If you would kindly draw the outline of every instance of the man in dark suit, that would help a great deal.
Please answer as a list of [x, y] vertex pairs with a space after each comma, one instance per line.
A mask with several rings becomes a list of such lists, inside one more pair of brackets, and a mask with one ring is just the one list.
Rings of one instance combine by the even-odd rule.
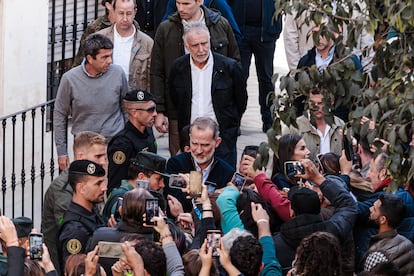
[[247, 98], [246, 83], [240, 66], [235, 60], [213, 52], [210, 49], [210, 36], [207, 28], [204, 23], [197, 22], [188, 24], [185, 29], [183, 38], [188, 54], [177, 59], [172, 66], [170, 74], [170, 92], [175, 106], [180, 107], [178, 110], [178, 127], [179, 131], [199, 117], [209, 117], [219, 124], [220, 135], [222, 142], [218, 148], [216, 154], [234, 167], [236, 166], [237, 154], [236, 149], [237, 133], [240, 126], [241, 118], [246, 108], [247, 102]]

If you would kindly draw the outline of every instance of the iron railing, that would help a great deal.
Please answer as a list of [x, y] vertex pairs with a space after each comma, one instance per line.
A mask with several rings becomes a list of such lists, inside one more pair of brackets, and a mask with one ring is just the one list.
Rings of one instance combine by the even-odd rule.
[[[4, 214], [10, 217], [21, 216], [29, 216], [34, 219], [40, 216], [43, 207], [43, 197], [46, 180], [48, 184], [54, 179], [55, 172], [53, 130], [52, 125], [53, 115], [54, 99], [45, 103], [37, 105], [10, 115], [0, 117], [2, 128], [1, 142], [0, 146], [1, 168], [2, 209]], [[22, 198], [17, 198], [20, 191]]]
[[60, 80], [63, 74], [72, 67], [73, 59], [77, 52], [79, 47], [79, 42], [85, 28], [100, 15], [104, 15], [104, 8], [101, 4], [101, 0], [49, 0], [49, 19], [48, 42], [48, 66], [47, 89], [47, 100], [55, 98]]
[[55, 147], [53, 137], [52, 121], [54, 101], [62, 75], [71, 68], [73, 59], [78, 49], [80, 37], [88, 24], [102, 14], [104, 10], [100, 0], [49, 0], [49, 21], [48, 58], [47, 63], [48, 69], [46, 98], [50, 101], [0, 118], [1, 125], [0, 142], [0, 168], [2, 200], [0, 204], [3, 213], [9, 217], [28, 216], [32, 218], [34, 223], [39, 222], [43, 207], [43, 197], [45, 190], [58, 173], [55, 169], [54, 155]]

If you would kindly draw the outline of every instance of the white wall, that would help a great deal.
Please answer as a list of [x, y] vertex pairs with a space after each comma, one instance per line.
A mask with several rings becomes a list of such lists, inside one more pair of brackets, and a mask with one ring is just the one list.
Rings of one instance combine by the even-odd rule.
[[48, 0], [0, 0], [0, 107], [0, 116], [10, 114], [18, 111], [46, 101], [47, 54], [48, 16]]

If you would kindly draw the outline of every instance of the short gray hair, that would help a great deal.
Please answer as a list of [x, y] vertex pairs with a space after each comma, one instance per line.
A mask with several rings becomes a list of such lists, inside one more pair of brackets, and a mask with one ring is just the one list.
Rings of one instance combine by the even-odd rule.
[[193, 130], [194, 126], [196, 128], [199, 130], [203, 130], [210, 129], [212, 130], [214, 135], [214, 139], [218, 138], [220, 134], [219, 129], [218, 123], [209, 117], [197, 117], [190, 126], [190, 130], [189, 131], [191, 137], [192, 128]]
[[184, 27], [183, 37], [183, 41], [186, 42], [186, 38], [188, 34], [194, 32], [198, 34], [204, 32], [206, 32], [208, 35], [210, 41], [210, 34], [209, 30], [205, 24], [206, 23], [200, 22], [190, 22], [192, 23], [185, 24]]

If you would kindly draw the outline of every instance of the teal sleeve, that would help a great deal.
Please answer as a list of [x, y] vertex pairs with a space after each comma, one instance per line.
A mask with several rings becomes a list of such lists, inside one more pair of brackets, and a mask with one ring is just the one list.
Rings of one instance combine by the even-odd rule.
[[237, 200], [240, 195], [239, 191], [238, 191], [231, 187], [226, 187], [223, 192], [219, 196], [216, 202], [220, 209], [221, 215], [221, 225], [223, 234], [225, 234], [231, 230], [231, 229], [236, 228], [244, 229], [244, 226], [240, 218], [237, 208]]
[[282, 276], [282, 271], [281, 266], [276, 256], [276, 253], [274, 244], [273, 240], [271, 236], [265, 236], [259, 239], [263, 249], [263, 253], [262, 260], [264, 267], [260, 274], [262, 276], [274, 275], [275, 276]]

